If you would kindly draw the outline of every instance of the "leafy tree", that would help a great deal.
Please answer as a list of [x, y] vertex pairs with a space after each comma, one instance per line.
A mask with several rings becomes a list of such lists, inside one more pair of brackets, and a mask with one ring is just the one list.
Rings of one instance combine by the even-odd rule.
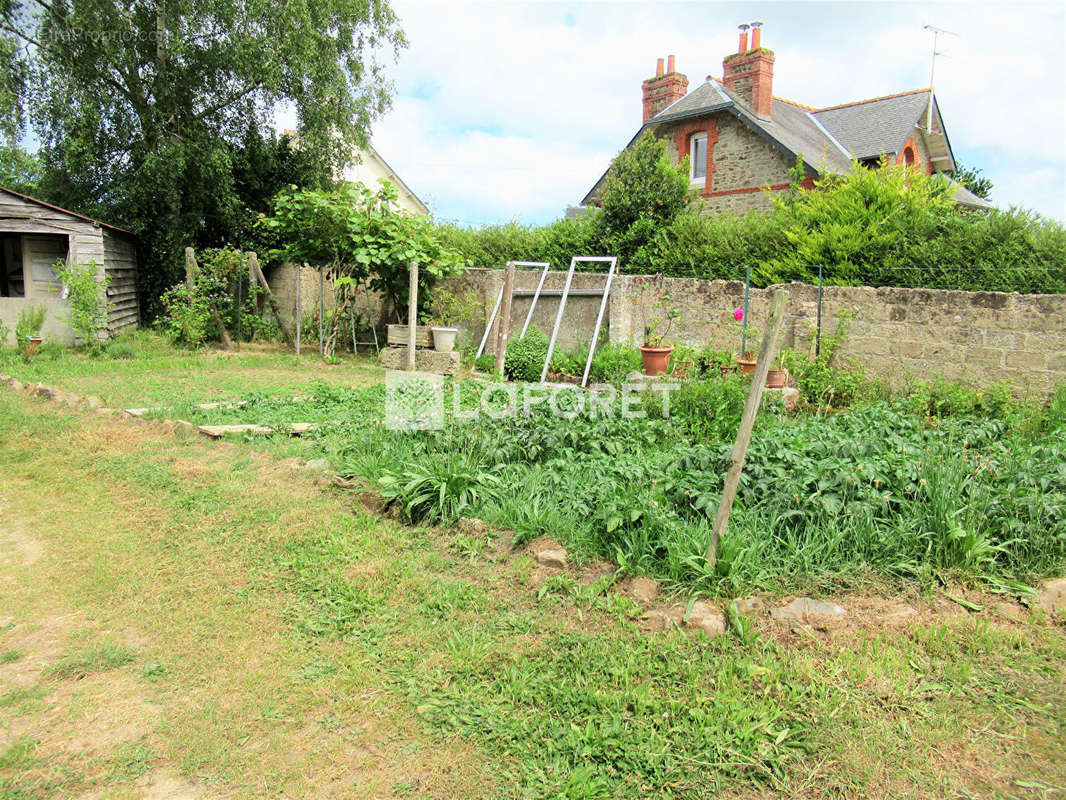
[[299, 119], [301, 148], [319, 163], [321, 176], [351, 160], [354, 147], [365, 143], [367, 127], [388, 105], [388, 84], [374, 54], [406, 45], [404, 37], [386, 0], [317, 0], [311, 3], [278, 3], [266, 0], [157, 0], [66, 2], [59, 0], [0, 0], [1, 55], [10, 69], [0, 99], [10, 106], [26, 95], [41, 140], [48, 198], [75, 209], [104, 216], [136, 232], [149, 247], [143, 287], [151, 298], [179, 275], [181, 249], [193, 242], [209, 213], [227, 213], [235, 202], [233, 150], [251, 130], [269, 129], [278, 104], [289, 103]]
[[40, 182], [42, 165], [36, 155], [28, 152], [17, 145], [0, 145], [0, 184], [10, 189], [29, 194], [33, 194]]
[[653, 135], [645, 134], [631, 147], [621, 152], [613, 161], [598, 197], [603, 214], [595, 216], [601, 220], [605, 233], [605, 242], [613, 255], [618, 255], [624, 268], [631, 271], [647, 267], [648, 256], [641, 250], [660, 228], [668, 226], [675, 217], [689, 208], [688, 196], [690, 189], [688, 158], [682, 159], [676, 166], [670, 163], [666, 141]]
[[290, 261], [328, 268], [335, 274], [334, 285], [341, 292], [333, 324], [341, 318], [354, 293], [362, 287], [380, 294], [395, 311], [399, 320], [407, 304], [409, 262], [416, 261], [420, 268], [420, 285], [423, 290], [430, 288], [436, 279], [461, 270], [466, 264], [460, 255], [446, 246], [429, 217], [411, 214], [398, 208], [396, 187], [383, 179], [376, 193], [361, 183], [346, 183], [331, 191], [300, 190], [293, 186], [274, 198], [274, 215], [261, 219], [262, 226], [278, 236], [283, 246], [274, 254]]
[[974, 167], [969, 167], [956, 162], [956, 170], [953, 176], [955, 180], [959, 182], [977, 196], [987, 200], [990, 198], [993, 187], [992, 181], [983, 175], [981, 169]]

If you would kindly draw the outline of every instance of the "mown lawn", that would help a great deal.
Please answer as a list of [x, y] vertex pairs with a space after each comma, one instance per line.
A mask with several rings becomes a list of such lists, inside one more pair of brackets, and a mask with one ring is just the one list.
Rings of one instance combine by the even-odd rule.
[[[0, 797], [569, 797], [1051, 797], [1066, 784], [1066, 640], [1062, 626], [1035, 612], [1016, 621], [988, 612], [998, 598], [967, 591], [986, 611], [976, 614], [909, 584], [891, 583], [891, 591], [918, 613], [888, 622], [875, 612], [883, 603], [876, 580], [835, 598], [854, 612], [841, 629], [793, 631], [764, 620], [714, 640], [681, 632], [642, 632], [639, 607], [580, 557], [572, 571], [552, 572], [484, 537], [431, 527], [411, 527], [374, 515], [296, 461], [277, 459], [298, 442], [178, 440], [156, 427], [59, 408], [0, 388]], [[256, 375], [287, 357], [264, 354], [265, 362], [202, 353], [159, 377], [147, 365], [109, 366], [114, 398], [166, 399], [166, 377], [195, 384], [201, 365], [216, 370], [212, 390], [255, 389]], [[103, 378], [66, 361], [42, 380], [82, 394]], [[308, 360], [291, 366], [282, 392], [300, 394], [327, 368]]]
[[333, 364], [324, 363], [314, 346], [307, 346], [300, 357], [273, 344], [241, 343], [238, 350], [228, 352], [212, 348], [194, 352], [174, 347], [146, 330], [122, 337], [111, 349], [120, 357], [93, 357], [69, 348], [48, 348], [28, 364], [12, 350], [0, 348], [0, 372], [12, 374], [27, 382], [40, 381], [62, 385], [67, 391], [99, 397], [109, 407], [124, 408], [207, 402], [235, 398], [252, 391], [266, 391], [284, 396], [296, 395], [305, 388], [309, 377], [338, 385], [355, 386], [379, 380], [382, 372], [373, 357], [348, 358]]

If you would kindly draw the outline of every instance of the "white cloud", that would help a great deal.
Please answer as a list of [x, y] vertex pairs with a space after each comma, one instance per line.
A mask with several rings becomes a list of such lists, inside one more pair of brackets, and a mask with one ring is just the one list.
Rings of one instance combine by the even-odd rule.
[[640, 81], [653, 73], [656, 58], [674, 52], [693, 89], [709, 73], [721, 76], [721, 58], [736, 49], [736, 23], [760, 15], [765, 23], [763, 43], [776, 51], [775, 94], [813, 105], [826, 105], [926, 86], [931, 39], [921, 25], [931, 23], [961, 34], [941, 40], [936, 84], [952, 145], [961, 161], [978, 166], [997, 184], [996, 202], [1032, 205], [1045, 214], [1061, 217], [1066, 157], [1064, 15], [1060, 4], [1030, 4], [1020, 7], [966, 3], [805, 3], [758, 6], [686, 3], [592, 3], [581, 5], [527, 2], [436, 5], [412, 0], [396, 0], [395, 5], [411, 43], [392, 73], [398, 91], [393, 110], [375, 127], [374, 143], [406, 181], [444, 217], [484, 221], [517, 218], [538, 222], [558, 216], [567, 204], [579, 201], [616, 152], [624, 146], [640, 124]]

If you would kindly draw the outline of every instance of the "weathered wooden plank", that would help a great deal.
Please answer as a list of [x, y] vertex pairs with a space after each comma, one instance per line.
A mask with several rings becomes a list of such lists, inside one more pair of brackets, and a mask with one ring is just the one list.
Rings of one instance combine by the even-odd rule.
[[[409, 341], [408, 325], [404, 324], [389, 324], [387, 332], [387, 344], [395, 346], [407, 346]], [[417, 326], [415, 342], [416, 347], [432, 347], [432, 328], [429, 326]]]
[[114, 318], [109, 319], [108, 326], [110, 330], [115, 331], [121, 330], [128, 327], [136, 327], [139, 323], [139, 313], [132, 313], [122, 317]]

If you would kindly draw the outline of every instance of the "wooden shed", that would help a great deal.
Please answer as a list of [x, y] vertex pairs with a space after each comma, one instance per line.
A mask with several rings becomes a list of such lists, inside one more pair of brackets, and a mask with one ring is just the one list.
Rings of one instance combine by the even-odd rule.
[[104, 335], [109, 336], [125, 327], [136, 326], [139, 320], [139, 305], [136, 290], [136, 276], [138, 265], [136, 237], [129, 232], [0, 186], [0, 319], [13, 331], [20, 310], [32, 305], [43, 305], [48, 310], [43, 332], [47, 340], [70, 344], [74, 342], [74, 332], [63, 319], [68, 313], [63, 287], [53, 268], [58, 259], [73, 263], [95, 262], [100, 278], [108, 277], [108, 324]]

